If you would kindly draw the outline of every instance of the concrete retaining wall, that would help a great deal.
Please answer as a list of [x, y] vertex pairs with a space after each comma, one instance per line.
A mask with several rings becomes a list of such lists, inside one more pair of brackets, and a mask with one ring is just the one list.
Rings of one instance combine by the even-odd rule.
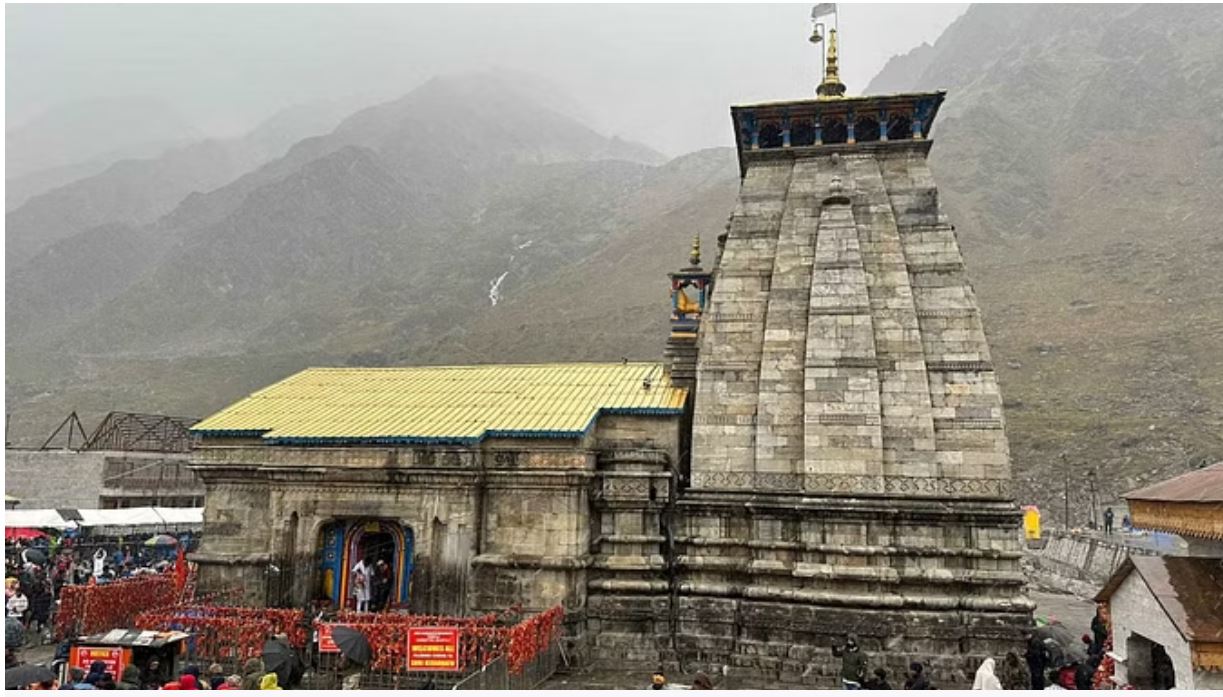
[[1157, 551], [1128, 544], [1122, 539], [1112, 541], [1089, 535], [1045, 531], [1046, 545], [1041, 549], [1028, 549], [1025, 560], [1031, 565], [1036, 584], [1055, 590], [1067, 591], [1086, 598], [1094, 596], [1112, 574], [1124, 561], [1128, 555], [1154, 555]]
[[106, 455], [102, 452], [80, 452], [68, 450], [20, 450], [6, 449], [5, 454], [5, 493], [21, 500], [19, 507], [25, 509], [72, 508], [98, 508]]

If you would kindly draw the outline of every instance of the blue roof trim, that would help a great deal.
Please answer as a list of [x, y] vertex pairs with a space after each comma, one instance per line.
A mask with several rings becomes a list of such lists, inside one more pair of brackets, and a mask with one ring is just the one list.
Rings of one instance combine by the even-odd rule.
[[192, 428], [187, 430], [191, 434], [206, 438], [215, 437], [255, 437], [263, 435], [269, 429], [196, 429]]
[[311, 437], [287, 436], [264, 438], [267, 443], [273, 445], [436, 445], [440, 444], [449, 445], [471, 445], [479, 442], [480, 438], [447, 437], [387, 436], [354, 437], [350, 436], [338, 437]]
[[[486, 430], [481, 436], [473, 437], [442, 436], [438, 437], [413, 436], [323, 437], [292, 436], [276, 437], [263, 437], [265, 442], [272, 445], [475, 445], [488, 438], [566, 439], [571, 438], [581, 438], [589, 434], [601, 416], [608, 415], [671, 416], [682, 415], [684, 409], [655, 407], [614, 407], [598, 409], [583, 430]], [[268, 429], [256, 430], [193, 430], [192, 432], [205, 437], [247, 437], [260, 436], [267, 433]]]

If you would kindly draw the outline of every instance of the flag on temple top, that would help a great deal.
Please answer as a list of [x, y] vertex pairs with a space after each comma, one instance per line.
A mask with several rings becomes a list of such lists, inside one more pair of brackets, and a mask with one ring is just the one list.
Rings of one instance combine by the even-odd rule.
[[836, 13], [836, 3], [819, 3], [814, 6], [812, 12], [812, 19], [827, 15]]

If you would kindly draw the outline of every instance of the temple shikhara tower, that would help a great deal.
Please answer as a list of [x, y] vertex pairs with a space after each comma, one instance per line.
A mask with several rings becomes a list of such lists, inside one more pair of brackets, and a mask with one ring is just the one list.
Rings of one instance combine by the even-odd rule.
[[939, 687], [967, 686], [981, 660], [1019, 647], [1032, 610], [1020, 569], [1020, 514], [1010, 494], [1011, 472], [1001, 399], [975, 296], [928, 165], [931, 132], [944, 92], [851, 97], [839, 78], [836, 31], [817, 36], [828, 54], [815, 98], [732, 107], [742, 185], [725, 234], [704, 262], [696, 240], [686, 265], [670, 276], [671, 331], [659, 340], [664, 362], [310, 369], [263, 389], [192, 427], [201, 442], [191, 461], [207, 487], [203, 548], [197, 555], [202, 589], [242, 586], [250, 603], [299, 607], [314, 601], [350, 605], [351, 567], [371, 555], [388, 562], [394, 574], [391, 604], [417, 612], [467, 614], [520, 605], [528, 612], [563, 605], [571, 659], [648, 670], [657, 665], [746, 676], [762, 687], [785, 682], [839, 688], [836, 648], [852, 633], [873, 667], [887, 667], [895, 682], [912, 660], [922, 661]]
[[684, 574], [680, 612], [690, 653], [725, 655], [768, 672], [802, 672], [807, 660], [850, 631], [868, 651], [927, 657], [936, 669], [969, 671], [983, 658], [1012, 647], [1031, 610], [1024, 591], [1002, 403], [974, 292], [968, 280], [953, 227], [939, 209], [939, 195], [927, 163], [931, 132], [944, 92], [849, 98], [837, 75], [836, 30], [829, 31], [827, 70], [816, 99], [733, 107], [742, 181], [699, 334], [689, 487], [680, 498], [676, 543]]

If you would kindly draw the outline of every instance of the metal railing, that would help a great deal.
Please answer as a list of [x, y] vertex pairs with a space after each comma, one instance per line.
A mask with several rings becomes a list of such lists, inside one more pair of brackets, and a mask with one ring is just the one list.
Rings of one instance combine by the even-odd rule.
[[559, 641], [553, 641], [546, 650], [542, 651], [517, 674], [509, 674], [506, 656], [502, 656], [487, 664], [482, 668], [458, 681], [450, 690], [528, 690], [535, 689], [555, 673], [561, 660]]

